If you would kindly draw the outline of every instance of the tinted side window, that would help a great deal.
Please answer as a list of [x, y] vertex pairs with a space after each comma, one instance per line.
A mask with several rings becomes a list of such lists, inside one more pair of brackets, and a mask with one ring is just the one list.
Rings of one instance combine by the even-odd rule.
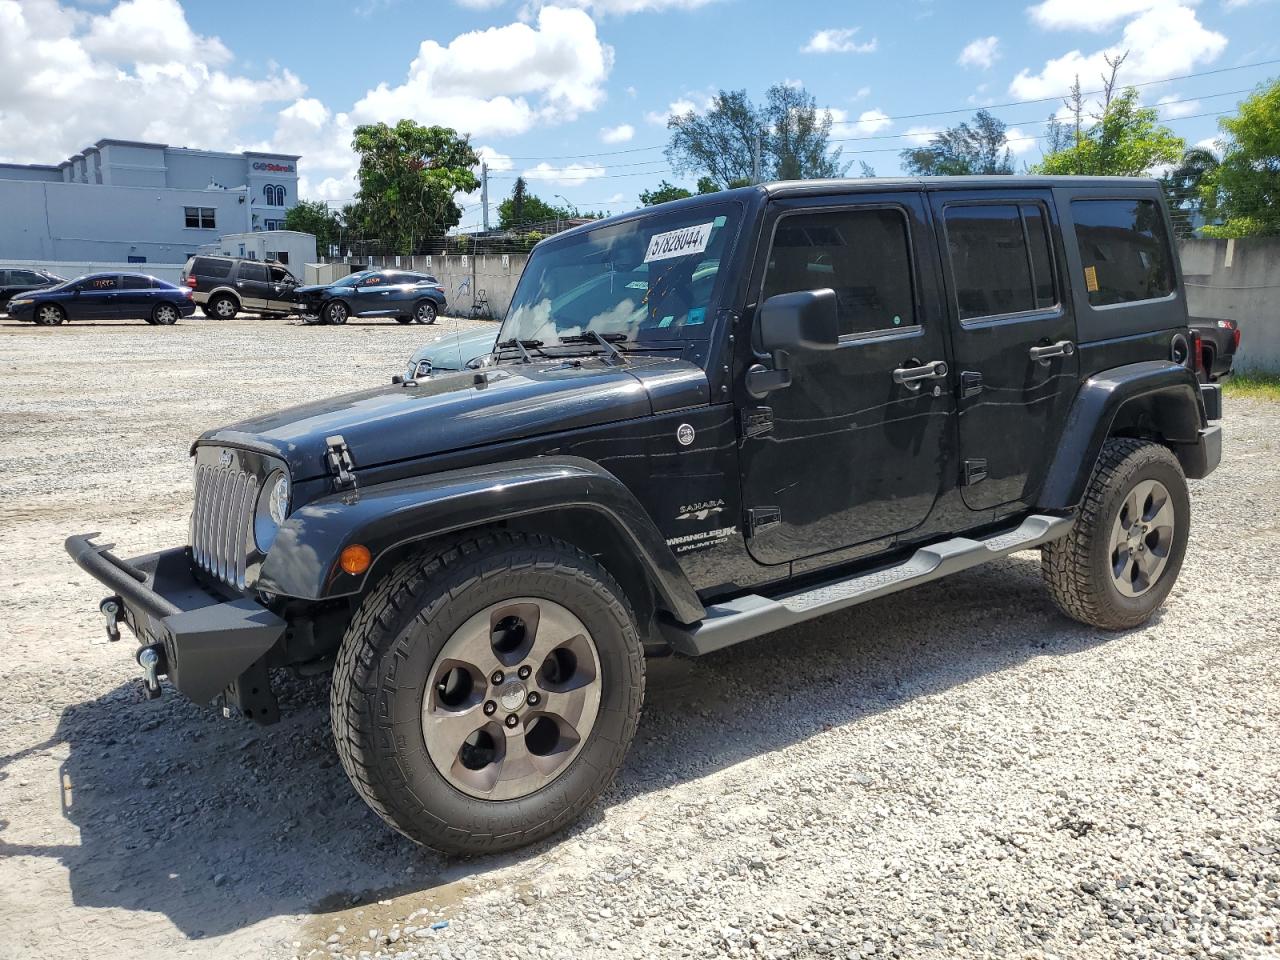
[[146, 277], [125, 275], [122, 279], [122, 288], [127, 290], [152, 289], [152, 283], [150, 278]]
[[240, 280], [255, 281], [266, 281], [268, 277], [266, 265], [258, 263], [242, 262], [240, 267], [239, 276]]
[[273, 283], [282, 283], [292, 279], [291, 274], [286, 270], [280, 267], [270, 267], [270, 278]]
[[20, 285], [40, 285], [47, 282], [41, 275], [32, 271], [16, 270], [8, 271], [9, 274], [8, 283]]
[[1152, 200], [1118, 199], [1114, 200], [1072, 200], [1072, 212], [1089, 301], [1092, 306], [1134, 302], [1165, 297], [1174, 290], [1174, 273], [1168, 237], [1159, 206]]
[[232, 261], [223, 259], [205, 258], [198, 257], [194, 260], [191, 270], [191, 275], [222, 279], [227, 278], [230, 274], [232, 266]]
[[916, 322], [907, 220], [903, 212], [895, 207], [788, 215], [778, 221], [765, 280], [764, 298], [784, 293], [831, 288], [837, 293], [841, 336], [913, 326]]
[[82, 284], [82, 288], [90, 291], [101, 290], [114, 290], [118, 288], [117, 276], [100, 276], [86, 279]]
[[1045, 213], [1038, 203], [950, 205], [945, 210], [946, 233], [959, 315], [962, 321], [1052, 307], [1057, 302]]

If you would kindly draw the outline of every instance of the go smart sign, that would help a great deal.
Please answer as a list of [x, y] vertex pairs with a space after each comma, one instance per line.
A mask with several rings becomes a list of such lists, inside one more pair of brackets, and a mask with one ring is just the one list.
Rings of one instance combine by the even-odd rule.
[[253, 170], [277, 173], [291, 173], [295, 172], [295, 165], [291, 163], [281, 163], [261, 161], [257, 161], [252, 164]]

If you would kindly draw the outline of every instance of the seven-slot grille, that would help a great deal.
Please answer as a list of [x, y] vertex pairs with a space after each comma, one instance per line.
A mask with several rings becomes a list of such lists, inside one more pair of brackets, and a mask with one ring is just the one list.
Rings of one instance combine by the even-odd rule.
[[245, 587], [247, 555], [254, 549], [252, 526], [260, 481], [257, 476], [241, 471], [233, 463], [226, 466], [206, 463], [197, 466], [195, 481], [195, 501], [191, 521], [191, 550], [196, 563], [203, 569], [225, 583], [241, 589]]

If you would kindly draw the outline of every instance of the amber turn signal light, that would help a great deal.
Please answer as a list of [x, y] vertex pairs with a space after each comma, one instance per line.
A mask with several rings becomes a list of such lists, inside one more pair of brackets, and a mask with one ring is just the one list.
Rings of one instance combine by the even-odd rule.
[[353, 544], [344, 548], [341, 552], [339, 560], [341, 569], [346, 573], [352, 575], [361, 575], [369, 569], [372, 559], [369, 549], [361, 544]]

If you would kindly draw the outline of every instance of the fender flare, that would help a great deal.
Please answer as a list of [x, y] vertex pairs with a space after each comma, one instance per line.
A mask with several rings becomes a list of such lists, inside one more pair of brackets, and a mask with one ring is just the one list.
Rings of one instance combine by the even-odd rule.
[[[542, 457], [462, 469], [385, 483], [323, 497], [298, 508], [282, 525], [260, 571], [256, 589], [287, 597], [318, 601], [361, 593], [381, 557], [403, 545], [471, 528], [545, 512], [578, 509], [590, 511], [620, 535], [648, 575], [663, 607], [682, 623], [693, 623], [705, 617], [705, 610], [658, 528], [630, 490], [614, 475], [591, 461], [574, 457]], [[346, 546], [358, 543], [367, 547], [375, 560], [366, 573], [354, 577], [341, 569], [338, 556]]]
[[1146, 423], [1175, 452], [1189, 476], [1196, 477], [1195, 466], [1207, 421], [1198, 381], [1192, 371], [1171, 361], [1143, 361], [1098, 372], [1087, 379], [1080, 387], [1070, 409], [1055, 456], [1049, 468], [1036, 505], [1040, 510], [1067, 510], [1076, 507], [1082, 499], [1103, 446], [1119, 422]]

